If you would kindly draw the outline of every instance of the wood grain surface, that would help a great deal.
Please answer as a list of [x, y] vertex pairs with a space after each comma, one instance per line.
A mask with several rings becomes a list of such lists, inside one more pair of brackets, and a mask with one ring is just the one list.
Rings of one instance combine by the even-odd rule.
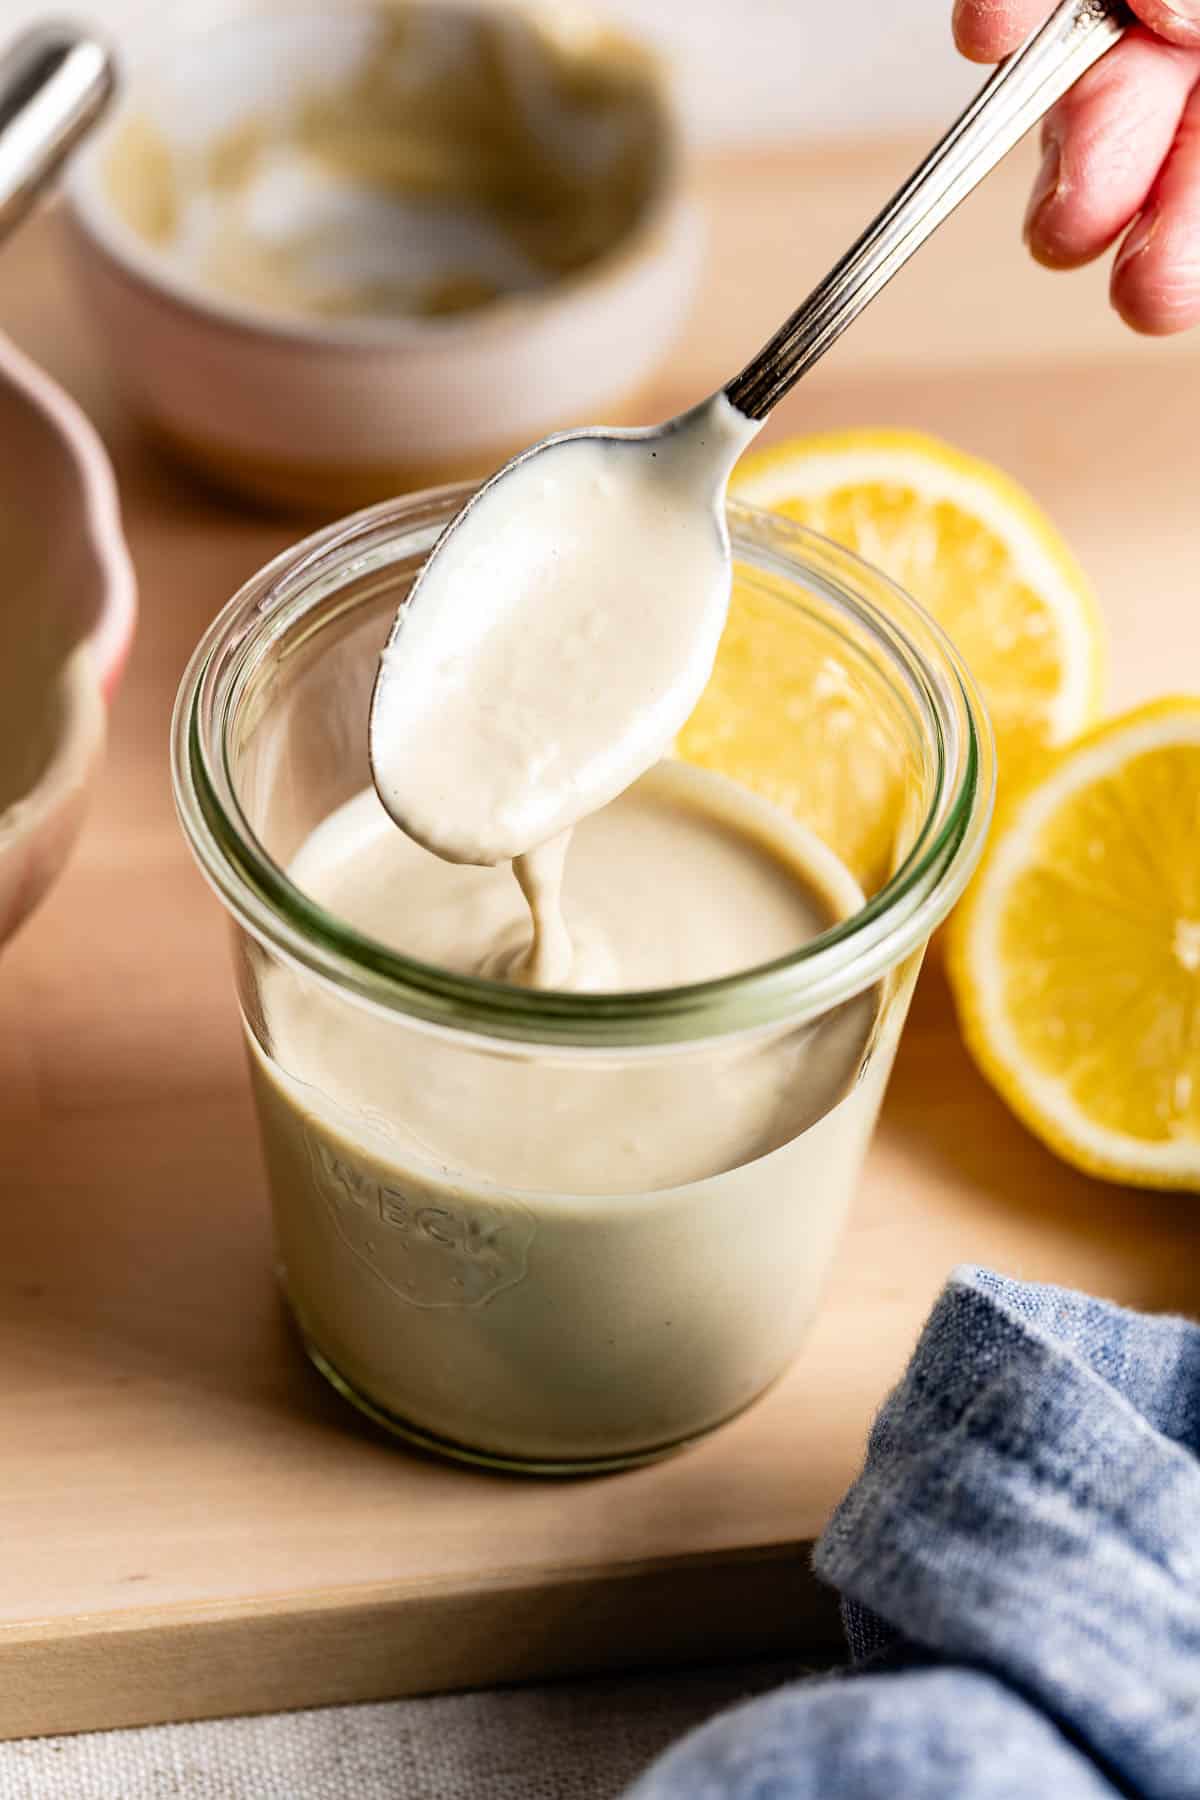
[[[239, 583], [301, 528], [224, 504], [152, 454], [118, 406], [59, 259], [54, 218], [41, 218], [0, 254], [0, 323], [63, 380], [99, 422], [117, 465], [144, 607], [138, 641], [115, 714], [104, 788], [67, 876], [0, 965], [0, 1734], [17, 1735], [388, 1695], [589, 1668], [810, 1647], [833, 1630], [832, 1610], [807, 1573], [806, 1548], [859, 1463], [869, 1416], [901, 1368], [937, 1286], [962, 1259], [1071, 1283], [1147, 1307], [1193, 1309], [1198, 1295], [1196, 1202], [1106, 1188], [1065, 1170], [1024, 1133], [975, 1074], [958, 1041], [936, 956], [924, 975], [868, 1170], [820, 1320], [796, 1368], [752, 1413], [686, 1456], [618, 1479], [530, 1484], [437, 1466], [383, 1441], [329, 1394], [296, 1349], [273, 1289], [266, 1209], [219, 910], [190, 863], [172, 813], [167, 764], [168, 714], [183, 665], [203, 625]], [[1113, 641], [1116, 701], [1200, 682], [1194, 500], [1200, 350], [1126, 337], [1104, 314], [1101, 277], [1053, 278], [1025, 266], [1017, 239], [1023, 169], [1003, 169], [786, 407], [775, 432], [866, 422], [924, 426], [998, 460], [1044, 498], [1098, 582]], [[711, 278], [678, 355], [645, 413], [654, 418], [733, 371], [904, 169], [914, 146], [842, 155], [729, 154], [699, 171], [714, 216]]]

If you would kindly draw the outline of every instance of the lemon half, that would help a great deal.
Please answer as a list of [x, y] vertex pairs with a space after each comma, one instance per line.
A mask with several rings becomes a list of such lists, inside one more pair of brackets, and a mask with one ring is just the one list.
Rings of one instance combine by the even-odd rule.
[[781, 513], [842, 544], [879, 568], [929, 611], [947, 632], [980, 685], [992, 717], [1002, 780], [1012, 780], [1042, 749], [1063, 744], [1093, 721], [1102, 701], [1106, 668], [1103, 632], [1089, 583], [1061, 536], [1023, 488], [993, 466], [923, 434], [884, 429], [863, 429], [787, 441], [742, 459], [730, 485], [730, 494], [751, 505]]
[[[1003, 473], [928, 436], [891, 430], [858, 430], [784, 442], [742, 459], [729, 486], [733, 497], [801, 522], [862, 555], [924, 605], [947, 631], [980, 683], [996, 729], [1002, 777], [1010, 783], [1048, 747], [1065, 742], [1096, 716], [1106, 673], [1103, 635], [1088, 583], [1061, 537], [1028, 496]], [[798, 628], [765, 576], [736, 570], [729, 618], [708, 689], [676, 743], [679, 755], [732, 777], [812, 827], [872, 893], [892, 873], [912, 834], [905, 816], [920, 783], [880, 715], [876, 697]]]
[[1106, 723], [1054, 758], [1040, 780], [1006, 804], [975, 882], [951, 923], [948, 968], [967, 1044], [980, 1066], [1028, 1126], [1066, 1160], [1095, 1175], [1154, 1188], [1200, 1188], [1200, 699], [1161, 700]]

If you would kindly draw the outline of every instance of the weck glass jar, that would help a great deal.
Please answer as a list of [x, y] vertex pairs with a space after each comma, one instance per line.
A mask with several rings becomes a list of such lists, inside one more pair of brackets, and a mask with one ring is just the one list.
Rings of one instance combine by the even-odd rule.
[[[729, 649], [741, 705], [720, 710], [721, 730], [684, 732], [680, 748], [746, 782], [786, 836], [785, 810], [840, 838], [827, 854], [844, 901], [828, 929], [771, 964], [685, 987], [626, 993], [543, 993], [430, 967], [358, 932], [303, 891], [287, 871], [313, 831], [368, 784], [366, 717], [380, 646], [424, 558], [469, 491], [449, 488], [383, 504], [319, 533], [273, 561], [228, 604], [202, 640], [182, 682], [172, 736], [177, 803], [191, 847], [232, 918], [237, 985], [266, 1160], [282, 1282], [310, 1357], [347, 1399], [403, 1437], [451, 1456], [528, 1472], [569, 1473], [629, 1466], [675, 1450], [742, 1411], [787, 1368], [811, 1321], [865, 1154], [925, 945], [963, 888], [982, 848], [995, 784], [990, 732], [975, 688], [946, 639], [914, 603], [858, 559], [786, 521], [730, 505], [740, 633]], [[747, 1161], [704, 1163], [705, 1129], [761, 1058], [795, 1074], [770, 1132]], [[631, 1140], [679, 1147], [679, 1177], [631, 1178], [597, 1193], [557, 1147], [611, 1127], [615, 1115]], [[724, 647], [713, 682], [732, 682]]]

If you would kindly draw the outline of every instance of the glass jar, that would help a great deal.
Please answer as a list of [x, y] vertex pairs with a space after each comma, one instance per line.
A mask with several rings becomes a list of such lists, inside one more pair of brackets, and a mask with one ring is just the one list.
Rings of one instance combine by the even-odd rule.
[[[346, 1398], [399, 1435], [451, 1456], [527, 1472], [566, 1473], [630, 1466], [677, 1449], [742, 1411], [786, 1369], [811, 1321], [866, 1150], [924, 948], [966, 882], [982, 848], [995, 784], [990, 732], [975, 688], [946, 639], [913, 602], [852, 555], [781, 519], [730, 505], [741, 641], [729, 643], [742, 711], [721, 707], [716, 735], [685, 731], [681, 751], [714, 761], [838, 841], [836, 864], [859, 898], [831, 928], [772, 964], [683, 988], [588, 994], [533, 991], [428, 967], [358, 933], [295, 886], [286, 869], [314, 828], [369, 783], [365, 719], [380, 647], [424, 557], [469, 492], [457, 487], [385, 503], [317, 534], [273, 561], [230, 602], [204, 637], [183, 679], [172, 732], [176, 797], [187, 838], [232, 918], [236, 977], [268, 1171], [283, 1286], [311, 1358]], [[772, 1137], [738, 1167], [689, 1162], [689, 1146], [762, 1056], [797, 1072]], [[621, 1122], [680, 1152], [679, 1174], [593, 1193], [538, 1144], [550, 1108], [556, 1144]], [[318, 1045], [354, 1043], [360, 1088], [327, 1078]], [[492, 1152], [477, 1101], [505, 1112], [504, 1148]], [[822, 720], [819, 756], [810, 741], [814, 705]], [[731, 679], [725, 646], [713, 682]]]

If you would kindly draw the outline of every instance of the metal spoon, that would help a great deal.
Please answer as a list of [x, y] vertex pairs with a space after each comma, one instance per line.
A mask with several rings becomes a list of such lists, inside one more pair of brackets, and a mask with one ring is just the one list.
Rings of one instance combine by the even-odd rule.
[[[941, 222], [1133, 21], [1118, 0], [1065, 0], [1040, 30], [998, 68], [963, 114], [837, 265], [743, 370], [716, 396], [660, 427], [636, 431], [587, 429], [554, 436], [517, 457], [483, 487], [444, 531], [395, 621], [374, 687], [368, 746], [374, 783], [388, 812], [410, 835], [450, 860], [489, 863], [524, 854], [607, 801], [665, 752], [706, 686], [728, 604], [731, 573], [723, 494], [734, 461], [780, 399], [809, 370]], [[686, 563], [687, 591], [669, 614], [671, 557], [679, 558], [680, 523], [705, 556]]]
[[81, 28], [59, 23], [38, 26], [22, 34], [0, 56], [0, 238], [20, 220], [78, 143], [101, 115], [116, 86], [115, 68], [109, 52], [97, 38]]

